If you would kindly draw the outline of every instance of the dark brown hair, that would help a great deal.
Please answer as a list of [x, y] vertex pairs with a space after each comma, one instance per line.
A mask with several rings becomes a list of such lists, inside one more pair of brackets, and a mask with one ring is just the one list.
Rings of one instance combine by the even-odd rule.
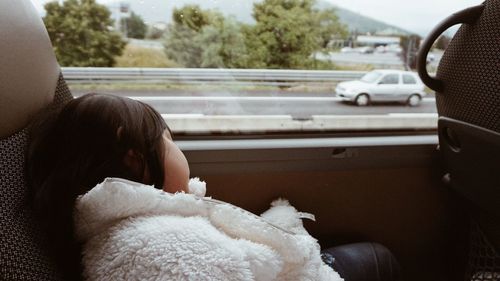
[[[27, 153], [27, 177], [31, 191], [32, 206], [48, 237], [49, 250], [60, 267], [65, 271], [68, 278], [73, 280], [81, 277], [81, 258], [80, 247], [74, 239], [73, 211], [76, 198], [84, 194], [107, 177], [118, 177], [154, 185], [160, 189], [163, 185], [163, 147], [162, 135], [167, 126], [161, 115], [148, 105], [131, 99], [110, 95], [88, 94], [70, 101], [61, 108], [47, 110], [37, 123], [33, 124], [30, 133], [30, 143]], [[133, 169], [123, 161], [131, 149], [139, 159], [139, 169]]]

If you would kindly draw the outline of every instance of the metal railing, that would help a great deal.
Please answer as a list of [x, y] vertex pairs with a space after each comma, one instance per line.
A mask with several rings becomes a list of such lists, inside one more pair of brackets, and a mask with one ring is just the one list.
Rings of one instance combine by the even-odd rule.
[[202, 68], [198, 69], [186, 68], [95, 68], [63, 67], [62, 71], [65, 78], [69, 83], [177, 83], [187, 84], [200, 83], [222, 83], [226, 84], [230, 83], [243, 84], [285, 86], [290, 86], [298, 84], [313, 83], [317, 84], [322, 83], [335, 83], [348, 80], [358, 79], [367, 72], [361, 71], [328, 71], [306, 70], [273, 70], [251, 69], [212, 69]]

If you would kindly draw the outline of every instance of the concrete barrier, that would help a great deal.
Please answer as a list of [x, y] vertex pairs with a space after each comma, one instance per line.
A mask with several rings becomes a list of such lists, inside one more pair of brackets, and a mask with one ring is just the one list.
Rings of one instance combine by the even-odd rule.
[[421, 130], [433, 130], [437, 128], [437, 114], [402, 114], [380, 115], [314, 115], [311, 119], [297, 120], [288, 115], [268, 115], [264, 116], [254, 115], [248, 116], [244, 115], [230, 116], [206, 116], [198, 114], [192, 115], [174, 115], [164, 114], [162, 115], [174, 133], [191, 134], [232, 133], [293, 132], [348, 131], [398, 130], [404, 129]]

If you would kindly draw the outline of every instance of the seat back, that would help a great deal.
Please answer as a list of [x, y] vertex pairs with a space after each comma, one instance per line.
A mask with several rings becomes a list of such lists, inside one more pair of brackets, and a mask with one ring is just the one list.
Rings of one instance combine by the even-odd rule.
[[14, 1], [0, 1], [0, 166], [0, 280], [63, 280], [43, 249], [43, 238], [28, 206], [27, 193], [28, 191], [24, 175], [25, 163], [25, 152], [28, 142], [28, 127], [34, 116], [43, 108], [51, 104], [59, 104], [72, 97], [61, 75], [49, 38], [39, 14], [29, 0], [18, 0]]
[[[436, 27], [423, 43], [418, 58], [418, 70], [422, 79], [428, 86], [436, 91], [436, 99], [439, 116], [438, 130], [441, 152], [447, 172], [446, 179], [452, 189], [462, 197], [472, 219], [472, 230], [469, 259], [469, 280], [500, 280], [500, 43], [500, 0], [486, 0], [483, 4], [455, 13]], [[459, 23], [464, 23], [451, 41], [442, 57], [435, 78], [431, 78], [426, 71], [425, 61], [427, 53], [435, 39], [450, 26]]]

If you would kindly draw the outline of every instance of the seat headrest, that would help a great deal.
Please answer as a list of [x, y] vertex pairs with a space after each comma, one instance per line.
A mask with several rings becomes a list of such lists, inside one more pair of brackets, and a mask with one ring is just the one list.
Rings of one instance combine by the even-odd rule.
[[42, 20], [30, 0], [18, 0], [14, 1], [0, 1], [0, 125], [0, 139], [6, 138], [24, 128], [38, 111], [53, 100], [60, 70], [48, 35]]

